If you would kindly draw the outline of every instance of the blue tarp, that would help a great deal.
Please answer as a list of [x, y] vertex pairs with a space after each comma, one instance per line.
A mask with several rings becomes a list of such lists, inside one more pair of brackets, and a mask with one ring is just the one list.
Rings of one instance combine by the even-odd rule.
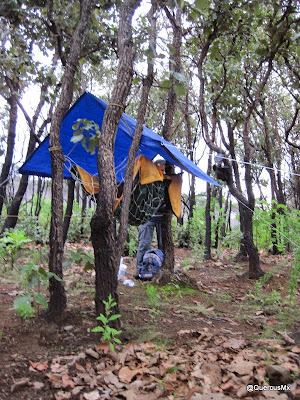
[[[98, 175], [97, 164], [97, 150], [93, 156], [85, 150], [80, 142], [75, 144], [70, 141], [74, 132], [72, 127], [78, 119], [86, 119], [96, 122], [101, 130], [104, 113], [108, 103], [87, 92], [78, 99], [65, 115], [61, 127], [61, 144], [65, 157], [75, 164], [80, 166], [93, 175]], [[219, 184], [206, 174], [191, 161], [172, 144], [148, 128], [144, 126], [138, 154], [142, 154], [151, 159], [158, 155], [185, 171], [194, 175], [208, 182], [219, 186]], [[118, 182], [122, 181], [124, 177], [129, 149], [132, 142], [132, 135], [135, 133], [136, 121], [132, 118], [124, 113], [119, 124], [116, 137], [114, 154], [117, 177]], [[49, 148], [49, 135], [34, 151], [28, 158], [19, 170], [20, 174], [51, 177], [51, 164]], [[66, 161], [66, 168], [64, 168], [64, 178], [72, 178], [68, 168], [70, 162]]]

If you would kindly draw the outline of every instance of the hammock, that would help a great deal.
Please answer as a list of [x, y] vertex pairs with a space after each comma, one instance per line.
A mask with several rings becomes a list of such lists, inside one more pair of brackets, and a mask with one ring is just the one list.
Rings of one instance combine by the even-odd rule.
[[[165, 196], [169, 196], [170, 201], [174, 214], [179, 218], [181, 215], [181, 176], [177, 175], [170, 177], [164, 176], [159, 168], [149, 159], [141, 155], [136, 159], [134, 167], [134, 175], [129, 212], [129, 224], [137, 226], [149, 221], [166, 200]], [[75, 180], [79, 181], [85, 193], [95, 199], [95, 195], [99, 192], [99, 178], [90, 174], [78, 165], [73, 165], [70, 169], [71, 174]], [[118, 191], [115, 203], [115, 217], [120, 217], [123, 182], [118, 185]]]

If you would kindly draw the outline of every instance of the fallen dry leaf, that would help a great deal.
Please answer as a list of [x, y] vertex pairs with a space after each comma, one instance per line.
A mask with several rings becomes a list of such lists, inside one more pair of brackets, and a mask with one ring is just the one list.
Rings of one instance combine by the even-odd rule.
[[120, 389], [124, 387], [124, 383], [120, 382], [120, 381], [116, 375], [111, 371], [108, 371], [104, 373], [98, 378], [102, 379], [103, 377], [104, 382], [108, 385], [113, 385], [117, 388]]
[[214, 387], [216, 387], [220, 385], [222, 380], [222, 373], [221, 369], [219, 365], [214, 363], [204, 363], [201, 368], [202, 373], [206, 376], [209, 376], [211, 382]]
[[73, 388], [75, 387], [75, 383], [70, 379], [69, 375], [65, 374], [62, 374], [61, 377], [62, 383], [64, 388], [69, 387]]
[[140, 369], [131, 370], [129, 367], [125, 366], [120, 369], [118, 374], [120, 381], [126, 383], [130, 383], [135, 376], [140, 373]]
[[300, 354], [300, 346], [293, 346], [291, 350], [293, 353]]
[[71, 399], [71, 393], [69, 392], [60, 391], [56, 393], [55, 394], [54, 396], [55, 400], [66, 400]]
[[48, 378], [50, 382], [54, 389], [55, 388], [61, 388], [63, 387], [61, 377], [60, 375], [52, 373], [46, 373], [46, 377]]
[[98, 390], [94, 390], [94, 391], [87, 393], [86, 392], [83, 396], [83, 398], [86, 400], [100, 400], [101, 397], [99, 392]]
[[77, 370], [81, 372], [85, 372], [85, 368], [79, 364], [77, 363], [75, 363], [75, 366]]
[[33, 389], [38, 391], [39, 390], [43, 389], [45, 385], [44, 383], [37, 381], [33, 382], [32, 385]]
[[246, 341], [243, 339], [235, 339], [233, 338], [223, 343], [223, 347], [226, 348], [237, 350], [240, 349], [246, 345]]
[[30, 365], [35, 369], [39, 371], [47, 370], [48, 368], [48, 361], [40, 362], [38, 362], [36, 363], [30, 360], [29, 361]]
[[246, 375], [251, 375], [253, 372], [253, 370], [256, 365], [255, 363], [238, 358], [237, 358], [227, 367], [229, 371], [233, 372], [241, 376]]

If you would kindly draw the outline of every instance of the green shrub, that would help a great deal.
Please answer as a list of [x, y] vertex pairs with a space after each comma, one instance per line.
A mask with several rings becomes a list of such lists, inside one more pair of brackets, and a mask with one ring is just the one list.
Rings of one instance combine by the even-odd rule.
[[22, 246], [23, 245], [31, 241], [26, 235], [25, 232], [17, 229], [14, 230], [10, 232], [5, 232], [3, 237], [0, 240], [0, 248], [1, 246], [0, 255], [5, 258], [7, 256], [8, 256], [10, 260], [11, 269], [13, 269], [16, 260], [19, 252]]

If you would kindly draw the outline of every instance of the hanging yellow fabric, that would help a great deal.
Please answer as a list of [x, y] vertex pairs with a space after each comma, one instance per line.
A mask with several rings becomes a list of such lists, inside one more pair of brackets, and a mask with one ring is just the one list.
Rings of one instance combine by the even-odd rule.
[[181, 175], [175, 175], [167, 177], [172, 180], [168, 188], [168, 192], [172, 209], [177, 218], [181, 218], [181, 188], [182, 180]]
[[149, 159], [142, 155], [140, 156], [139, 156], [137, 160], [140, 165], [140, 181], [141, 185], [143, 185], [158, 181], [162, 181], [164, 180], [164, 176], [161, 170]]
[[[164, 176], [161, 170], [149, 159], [142, 155], [135, 160], [133, 177], [134, 179], [140, 170], [140, 181], [141, 185], [144, 185], [159, 181], [161, 182], [165, 179], [172, 180], [168, 188], [168, 192], [173, 212], [179, 219], [181, 216], [181, 184], [182, 182], [181, 175]], [[76, 164], [75, 170], [79, 176], [81, 183], [88, 194], [94, 195], [99, 192], [99, 178], [91, 174]], [[122, 195], [116, 199], [115, 204], [115, 210], [123, 198]]]
[[90, 194], [93, 195], [97, 194], [99, 191], [99, 178], [95, 176], [90, 174], [85, 170], [79, 166], [77, 164], [75, 167], [80, 177], [81, 183], [86, 191]]

